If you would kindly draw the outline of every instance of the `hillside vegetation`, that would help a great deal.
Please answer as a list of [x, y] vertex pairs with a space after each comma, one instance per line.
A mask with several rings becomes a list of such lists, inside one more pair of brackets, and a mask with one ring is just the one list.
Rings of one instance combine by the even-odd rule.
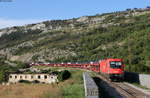
[[128, 71], [145, 73], [149, 73], [150, 67], [150, 11], [149, 7], [144, 9], [127, 9], [126, 11], [109, 13], [101, 14], [103, 15], [87, 16], [81, 17], [68, 20], [60, 20], [46, 21], [42, 23], [29, 25], [20, 27], [7, 28], [0, 31], [4, 34], [0, 38], [0, 55], [4, 60], [13, 61], [17, 61], [28, 62], [35, 61], [50, 62], [50, 61], [61, 62], [92, 61], [97, 61], [101, 59], [108, 58], [122, 58], [126, 66], [126, 70]]

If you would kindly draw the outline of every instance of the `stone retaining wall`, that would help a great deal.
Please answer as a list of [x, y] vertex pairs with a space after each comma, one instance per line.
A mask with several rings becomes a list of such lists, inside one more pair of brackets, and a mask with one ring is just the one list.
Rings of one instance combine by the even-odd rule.
[[139, 76], [140, 84], [148, 88], [150, 88], [150, 75], [144, 74], [139, 74]]

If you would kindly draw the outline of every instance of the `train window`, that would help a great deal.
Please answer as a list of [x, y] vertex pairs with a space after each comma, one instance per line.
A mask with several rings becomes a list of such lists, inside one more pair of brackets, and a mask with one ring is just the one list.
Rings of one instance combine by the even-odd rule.
[[111, 62], [110, 63], [110, 67], [113, 68], [121, 68], [122, 62], [118, 61], [113, 61]]
[[121, 62], [116, 62], [116, 65], [121, 66], [122, 65]]
[[115, 62], [110, 62], [111, 65], [115, 65]]

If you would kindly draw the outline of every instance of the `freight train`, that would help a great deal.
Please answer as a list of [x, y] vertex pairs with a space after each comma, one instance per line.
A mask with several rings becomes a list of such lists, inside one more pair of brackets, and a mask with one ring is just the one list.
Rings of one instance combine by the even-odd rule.
[[64, 67], [79, 68], [89, 70], [99, 73], [103, 74], [106, 77], [110, 80], [123, 80], [124, 78], [124, 68], [125, 66], [122, 59], [116, 59], [111, 58], [107, 59], [101, 60], [97, 62], [88, 62], [80, 63], [78, 62], [74, 63], [68, 62], [70, 63], [41, 63], [43, 62], [35, 63], [31, 63], [30, 66], [43, 66], [58, 67]]

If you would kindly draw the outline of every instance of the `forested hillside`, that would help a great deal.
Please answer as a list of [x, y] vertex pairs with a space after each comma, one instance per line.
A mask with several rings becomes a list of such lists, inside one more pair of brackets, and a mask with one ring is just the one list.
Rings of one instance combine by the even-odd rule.
[[[51, 62], [65, 62], [88, 61], [97, 61], [101, 59], [108, 58], [122, 58], [126, 66], [126, 70], [128, 71], [145, 73], [149, 73], [150, 69], [150, 11], [149, 7], [144, 9], [127, 9], [126, 11], [109, 13], [103, 14], [102, 15], [88, 16], [67, 20], [62, 20], [48, 21], [41, 23], [42, 27], [37, 29], [35, 24], [30, 25], [23, 27], [15, 27], [7, 29], [0, 30], [4, 34], [0, 38], [0, 55], [3, 61], [13, 61], [30, 62], [34, 61]], [[9, 31], [12, 30], [12, 32]]]

